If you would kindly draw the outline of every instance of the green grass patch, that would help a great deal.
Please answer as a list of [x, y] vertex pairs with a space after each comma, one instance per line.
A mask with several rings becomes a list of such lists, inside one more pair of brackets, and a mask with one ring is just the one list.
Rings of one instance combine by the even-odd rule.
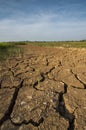
[[47, 46], [52, 47], [64, 47], [69, 48], [73, 47], [78, 48], [86, 48], [86, 40], [82, 40], [84, 41], [68, 41], [60, 42], [62, 41], [58, 42], [54, 41], [56, 42], [50, 42], [46, 41], [48, 42], [44, 41], [43, 42], [41, 41], [35, 41], [33, 42], [29, 41], [25, 41], [21, 42], [22, 41], [18, 42], [0, 42], [0, 60], [4, 60], [8, 58], [8, 57], [12, 57], [17, 55], [23, 52], [22, 51], [22, 50], [20, 46], [23, 45], [28, 45], [26, 44], [30, 45], [39, 46], [44, 46], [49, 47]]
[[2, 42], [4, 43], [0, 43], [0, 62], [2, 60], [6, 60], [7, 58], [16, 56], [17, 55], [21, 52], [21, 49], [13, 43], [6, 43]]
[[67, 42], [27, 42], [27, 43], [32, 45], [43, 46], [56, 47], [64, 47], [68, 48], [72, 47], [79, 48], [86, 48], [86, 41], [77, 41], [79, 42], [76, 41], [72, 42], [74, 41], [69, 41]]
[[70, 48], [71, 47], [82, 48], [86, 48], [86, 40], [81, 40], [83, 41], [58, 41], [60, 42], [53, 41], [55, 42], [51, 41], [26, 41], [14, 42], [0, 43], [0, 48], [6, 48], [13, 47], [19, 45], [28, 45], [26, 44], [30, 45], [32, 45], [36, 46], [34, 45], [39, 46], [47, 46], [51, 47], [49, 46], [54, 47], [65, 47]]
[[58, 41], [60, 42], [52, 41], [30, 41], [16, 42], [11, 43], [14, 45], [27, 45], [28, 44], [29, 45], [40, 46], [44, 46], [48, 47], [46, 46], [53, 47], [64, 47], [68, 48], [72, 47], [79, 48], [86, 48], [86, 40], [81, 40], [83, 41]]

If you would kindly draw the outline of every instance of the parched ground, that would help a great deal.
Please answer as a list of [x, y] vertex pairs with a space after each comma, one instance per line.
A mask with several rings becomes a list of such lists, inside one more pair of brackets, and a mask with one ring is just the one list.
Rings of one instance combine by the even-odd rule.
[[4, 62], [0, 62], [0, 130], [86, 130], [86, 49], [66, 48], [54, 48], [46, 47], [48, 48], [28, 45], [24, 45], [26, 46], [23, 46], [25, 50], [22, 54], [17, 57], [10, 58]]

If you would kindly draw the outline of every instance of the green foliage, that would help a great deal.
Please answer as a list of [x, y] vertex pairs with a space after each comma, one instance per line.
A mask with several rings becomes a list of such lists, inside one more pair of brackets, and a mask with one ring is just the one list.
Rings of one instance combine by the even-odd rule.
[[0, 60], [4, 59], [4, 60], [9, 57], [14, 56], [21, 53], [22, 51], [21, 52], [21, 47], [19, 46], [28, 44], [31, 45], [38, 46], [42, 46], [57, 47], [64, 47], [68, 48], [72, 47], [79, 48], [86, 48], [86, 40], [82, 40], [80, 41], [63, 41], [65, 42], [61, 41], [57, 42], [55, 41], [49, 42], [51, 41], [36, 41], [32, 42], [30, 41], [26, 41], [20, 42], [22, 41], [18, 42], [0, 42]]
[[0, 43], [0, 62], [2, 60], [6, 60], [8, 57], [12, 57], [20, 53], [20, 48], [15, 46], [15, 44], [9, 43]]
[[42, 42], [27, 42], [28, 44], [40, 46], [45, 46], [58, 47], [64, 47], [68, 48], [72, 47], [79, 48], [86, 48], [86, 41], [85, 40], [83, 41], [66, 41], [62, 42], [64, 41], [56, 42], [57, 41], [53, 42], [44, 42], [46, 41]]

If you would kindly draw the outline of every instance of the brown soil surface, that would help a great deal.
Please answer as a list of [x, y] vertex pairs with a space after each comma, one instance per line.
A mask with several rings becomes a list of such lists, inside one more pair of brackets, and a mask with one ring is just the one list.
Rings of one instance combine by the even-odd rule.
[[17, 57], [10, 58], [4, 62], [0, 62], [0, 130], [86, 130], [86, 49], [66, 48], [61, 48], [40, 47], [28, 45], [24, 45], [26, 46], [22, 46], [25, 50], [22, 54]]

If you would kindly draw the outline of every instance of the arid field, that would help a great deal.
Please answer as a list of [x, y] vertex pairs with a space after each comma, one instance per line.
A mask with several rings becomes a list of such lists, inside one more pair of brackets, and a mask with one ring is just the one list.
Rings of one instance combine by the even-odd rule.
[[0, 130], [86, 130], [86, 49], [84, 48], [75, 48], [53, 47], [35, 46], [28, 44], [30, 45], [20, 45], [23, 50], [19, 55], [15, 55], [6, 59], [5, 61], [0, 60]]

